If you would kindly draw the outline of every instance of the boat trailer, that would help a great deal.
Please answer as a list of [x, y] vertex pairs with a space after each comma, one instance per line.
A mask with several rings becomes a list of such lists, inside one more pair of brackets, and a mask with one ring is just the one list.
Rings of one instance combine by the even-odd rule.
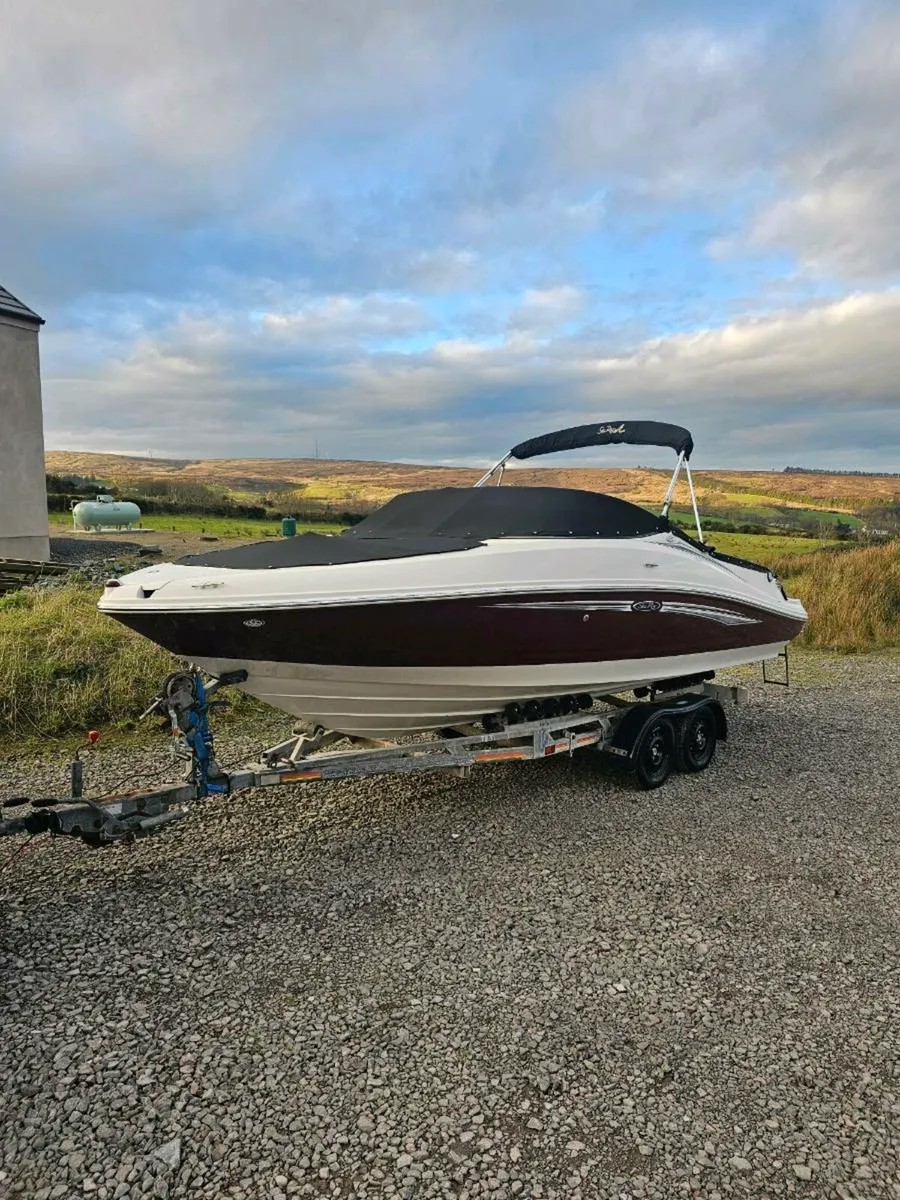
[[[511, 723], [495, 717], [496, 728], [461, 726], [443, 730], [430, 739], [392, 743], [353, 738], [320, 727], [306, 730], [261, 753], [259, 760], [234, 770], [218, 767], [208, 715], [223, 703], [213, 698], [222, 688], [245, 681], [247, 672], [236, 671], [208, 681], [194, 667], [170, 674], [142, 718], [161, 715], [172, 737], [173, 756], [184, 764], [183, 782], [90, 798], [84, 795], [84, 764], [77, 754], [70, 768], [70, 795], [55, 797], [16, 797], [2, 803], [2, 812], [29, 806], [24, 815], [0, 817], [0, 836], [44, 833], [75, 837], [94, 847], [148, 835], [188, 815], [192, 804], [214, 795], [230, 795], [247, 789], [385, 774], [447, 770], [465, 776], [478, 764], [543, 759], [592, 747], [617, 765], [632, 770], [641, 788], [658, 788], [675, 769], [694, 773], [708, 767], [718, 742], [728, 737], [723, 702], [742, 703], [748, 695], [744, 688], [720, 686], [701, 679], [668, 681], [670, 690], [647, 689], [650, 698], [631, 703], [615, 696], [598, 697], [591, 710]], [[348, 740], [351, 748], [328, 751], [328, 746]]]

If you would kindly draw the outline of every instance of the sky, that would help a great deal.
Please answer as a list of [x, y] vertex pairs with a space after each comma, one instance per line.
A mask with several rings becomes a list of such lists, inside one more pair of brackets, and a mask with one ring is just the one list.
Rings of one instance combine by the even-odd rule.
[[[878, 0], [708, 0], [104, 0], [0, 0], [0, 282], [46, 318], [41, 340], [47, 447], [181, 457], [321, 457], [486, 464], [519, 440], [566, 425], [624, 418], [670, 420], [693, 430], [696, 466], [900, 469], [900, 4]], [[577, 462], [667, 464], [669, 452], [617, 448], [578, 458]]]

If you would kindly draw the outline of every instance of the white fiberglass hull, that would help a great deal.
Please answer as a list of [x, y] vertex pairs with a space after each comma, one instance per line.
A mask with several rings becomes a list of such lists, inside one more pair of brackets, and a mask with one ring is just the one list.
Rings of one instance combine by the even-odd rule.
[[775, 644], [674, 657], [597, 663], [571, 663], [521, 667], [419, 668], [395, 668], [327, 667], [313, 664], [217, 659], [200, 659], [197, 664], [215, 676], [231, 670], [249, 669], [250, 681], [242, 688], [275, 707], [313, 724], [357, 736], [384, 738], [480, 720], [484, 715], [502, 710], [507, 704], [570, 694], [615, 694], [668, 679], [679, 678], [773, 658], [783, 649], [783, 642]]

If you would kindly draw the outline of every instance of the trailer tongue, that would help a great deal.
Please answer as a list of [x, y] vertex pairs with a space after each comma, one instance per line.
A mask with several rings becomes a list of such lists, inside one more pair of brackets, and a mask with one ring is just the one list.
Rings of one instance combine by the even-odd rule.
[[536, 760], [592, 747], [634, 773], [641, 788], [658, 788], [675, 768], [696, 773], [710, 764], [718, 741], [727, 738], [727, 723], [722, 701], [742, 702], [747, 696], [743, 688], [717, 686], [705, 680], [675, 680], [652, 691], [649, 699], [637, 704], [606, 696], [589, 711], [556, 712], [533, 720], [516, 720], [520, 713], [509, 713], [509, 720], [443, 730], [435, 738], [392, 743], [353, 738], [348, 749], [326, 752], [334, 743], [349, 741], [340, 734], [320, 728], [297, 734], [260, 754], [259, 760], [235, 770], [223, 770], [216, 761], [209, 714], [220, 702], [213, 698], [224, 686], [243, 682], [245, 672], [233, 672], [207, 682], [197, 669], [170, 674], [143, 716], [162, 715], [171, 733], [175, 757], [184, 763], [184, 779], [179, 783], [91, 798], [84, 795], [83, 764], [77, 757], [71, 765], [69, 796], [14, 798], [3, 803], [5, 812], [28, 806], [28, 812], [0, 819], [0, 836], [46, 833], [76, 837], [93, 847], [151, 834], [188, 815], [193, 803], [214, 795], [230, 795], [247, 789], [384, 774], [448, 770], [464, 774], [480, 763]]

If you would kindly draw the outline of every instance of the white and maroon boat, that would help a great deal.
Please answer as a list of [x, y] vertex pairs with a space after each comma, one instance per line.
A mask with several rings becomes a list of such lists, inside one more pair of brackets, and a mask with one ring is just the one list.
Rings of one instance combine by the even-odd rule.
[[[191, 556], [176, 563], [151, 566], [108, 583], [99, 609], [215, 676], [245, 670], [244, 690], [312, 724], [353, 736], [384, 737], [472, 722], [520, 707], [561, 704], [710, 674], [720, 669], [775, 657], [802, 629], [807, 614], [765, 567], [717, 553], [703, 542], [689, 462], [693, 444], [688, 431], [666, 423], [627, 421], [574, 427], [532, 439], [513, 448], [474, 486], [403, 494], [339, 537], [314, 534]], [[485, 486], [514, 459], [609, 443], [671, 446], [679, 456], [659, 517], [622, 499], [570, 488]], [[699, 541], [686, 537], [666, 517], [682, 467], [689, 483]]]

